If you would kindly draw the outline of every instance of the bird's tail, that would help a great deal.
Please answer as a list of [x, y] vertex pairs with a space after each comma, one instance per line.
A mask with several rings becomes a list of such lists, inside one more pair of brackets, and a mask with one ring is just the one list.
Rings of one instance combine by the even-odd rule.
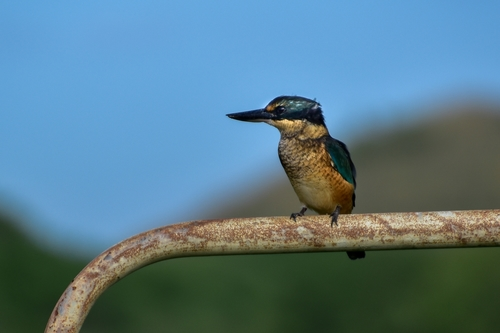
[[365, 258], [365, 251], [348, 251], [346, 252], [348, 256], [351, 260], [361, 259]]

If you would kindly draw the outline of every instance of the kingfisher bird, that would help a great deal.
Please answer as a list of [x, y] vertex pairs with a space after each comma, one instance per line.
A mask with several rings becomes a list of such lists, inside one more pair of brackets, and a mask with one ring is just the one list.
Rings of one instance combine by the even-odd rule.
[[[228, 117], [236, 120], [252, 122], [264, 122], [277, 128], [281, 135], [278, 147], [279, 158], [293, 188], [303, 206], [299, 213], [292, 213], [290, 218], [294, 220], [305, 213], [308, 208], [313, 210], [320, 214], [329, 214], [331, 218], [331, 227], [337, 224], [338, 214], [350, 214], [355, 204], [356, 170], [346, 145], [342, 142], [331, 137], [325, 123], [321, 105], [317, 101], [298, 96], [279, 96], [272, 100], [265, 108], [243, 112], [227, 114]], [[347, 254], [351, 260], [365, 258], [365, 251], [348, 251]]]

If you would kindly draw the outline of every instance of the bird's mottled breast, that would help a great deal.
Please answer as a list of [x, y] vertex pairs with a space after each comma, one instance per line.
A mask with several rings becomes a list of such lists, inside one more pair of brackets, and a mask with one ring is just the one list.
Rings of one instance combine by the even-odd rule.
[[331, 168], [330, 161], [326, 159], [326, 150], [320, 140], [316, 139], [308, 139], [300, 140], [296, 138], [288, 137], [282, 137], [279, 143], [278, 152], [281, 162], [287, 174], [294, 179], [300, 179], [305, 177], [318, 176], [321, 174], [326, 164]]
[[324, 142], [321, 138], [307, 139], [300, 139], [297, 137], [282, 135], [278, 149], [279, 157], [283, 167], [300, 201], [310, 208], [321, 214], [331, 214], [337, 205], [341, 205], [341, 213], [350, 213], [353, 207], [352, 198], [354, 190], [354, 186], [345, 180], [334, 168], [332, 160], [325, 146]]

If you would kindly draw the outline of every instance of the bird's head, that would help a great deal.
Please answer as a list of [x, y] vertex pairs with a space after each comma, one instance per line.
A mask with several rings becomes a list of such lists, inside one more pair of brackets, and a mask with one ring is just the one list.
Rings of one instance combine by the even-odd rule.
[[242, 121], [257, 122], [265, 122], [277, 128], [283, 133], [299, 132], [309, 127], [320, 128], [326, 129], [322, 112], [321, 105], [317, 102], [307, 98], [296, 96], [280, 96], [272, 100], [265, 108], [243, 112], [227, 114], [230, 118]]

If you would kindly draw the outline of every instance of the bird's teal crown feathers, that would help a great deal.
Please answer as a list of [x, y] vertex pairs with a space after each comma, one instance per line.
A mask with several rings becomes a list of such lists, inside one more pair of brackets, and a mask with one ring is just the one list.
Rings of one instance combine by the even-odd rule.
[[305, 119], [312, 123], [325, 126], [324, 119], [320, 103], [314, 100], [298, 96], [279, 96], [274, 99], [266, 106], [264, 110], [272, 115], [272, 119], [278, 120], [283, 119], [287, 119], [292, 120], [297, 119]]

